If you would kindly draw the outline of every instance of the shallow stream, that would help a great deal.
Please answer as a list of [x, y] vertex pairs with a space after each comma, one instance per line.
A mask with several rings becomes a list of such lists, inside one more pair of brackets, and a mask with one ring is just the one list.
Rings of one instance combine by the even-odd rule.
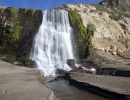
[[65, 80], [57, 80], [59, 81], [49, 82], [45, 83], [46, 87], [49, 88], [54, 91], [55, 95], [62, 100], [110, 100], [108, 99], [95, 94], [90, 93], [86, 91], [84, 91], [69, 85], [69, 82]]

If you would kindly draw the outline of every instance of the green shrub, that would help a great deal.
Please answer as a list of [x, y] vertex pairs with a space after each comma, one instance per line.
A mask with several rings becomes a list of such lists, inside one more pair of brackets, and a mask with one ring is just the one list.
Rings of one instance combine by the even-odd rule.
[[10, 29], [11, 37], [11, 39], [15, 41], [19, 39], [20, 35], [19, 34], [22, 28], [23, 27], [18, 26], [14, 26], [14, 27]]
[[117, 21], [119, 21], [122, 17], [123, 16], [129, 18], [130, 18], [130, 14], [126, 12], [125, 13], [122, 9], [118, 10], [113, 9], [113, 10], [114, 11], [110, 12], [110, 16], [109, 17], [114, 20]]
[[15, 57], [11, 55], [7, 55], [3, 57], [2, 60], [7, 62], [11, 62], [10, 63], [14, 61], [15, 61]]
[[35, 10], [30, 8], [26, 8], [25, 11], [26, 14], [28, 11], [31, 11], [32, 15], [33, 16], [35, 12]]
[[18, 10], [15, 8], [10, 8], [10, 13], [13, 15], [17, 15], [18, 14]]
[[85, 27], [82, 20], [80, 16], [77, 12], [76, 10], [69, 10], [68, 12], [71, 25], [75, 28], [75, 31], [76, 29], [78, 33], [80, 33], [83, 38], [83, 40], [84, 38], [86, 42], [86, 46], [89, 46], [91, 43], [91, 37], [94, 33], [96, 30], [96, 28], [94, 24], [88, 24], [86, 28]]
[[88, 23], [86, 30], [87, 28], [87, 34], [89, 34], [91, 36], [95, 35], [94, 34], [95, 31], [96, 33], [96, 26], [95, 25], [90, 23], [89, 25]]
[[98, 4], [94, 4], [94, 5], [96, 9], [96, 10], [106, 12], [108, 13], [109, 12], [107, 8], [103, 7], [103, 6]]
[[120, 19], [120, 15], [115, 14], [111, 14], [109, 17], [114, 20], [117, 21], [121, 20]]
[[[82, 20], [80, 16], [77, 12], [76, 10], [69, 10], [68, 13], [69, 14], [70, 23], [74, 29], [75, 30], [77, 31], [77, 33], [80, 33], [82, 37], [85, 39], [88, 40], [88, 39], [86, 35], [87, 35], [85, 26], [83, 24]], [[87, 42], [87, 41], [86, 41]], [[87, 44], [88, 44], [88, 43]]]
[[89, 54], [89, 48], [91, 44], [91, 37], [94, 33], [96, 30], [96, 26], [95, 28], [94, 24], [88, 24], [87, 27], [85, 27], [82, 20], [80, 15], [78, 14], [76, 10], [69, 10], [68, 13], [70, 21], [70, 23], [74, 30], [77, 34], [77, 36], [81, 36], [79, 37], [79, 41], [81, 41], [84, 46], [83, 46], [82, 50], [79, 50], [77, 51], [80, 58], [86, 58]]
[[109, 6], [113, 6], [113, 1], [111, 0], [106, 0], [107, 3], [108, 1]]
[[18, 9], [14, 8], [10, 8], [11, 17], [14, 23], [13, 27], [9, 30], [10, 32], [10, 36], [11, 38], [10, 39], [14, 41], [18, 40], [20, 36], [19, 34], [22, 28], [22, 27], [17, 24], [19, 24], [18, 17]]
[[18, 14], [18, 9], [14, 8], [10, 8], [10, 12], [12, 17], [12, 20], [16, 21], [14, 22], [16, 23], [17, 22]]
[[122, 11], [122, 15], [128, 18], [130, 18], [130, 14], [123, 12]]
[[68, 13], [71, 25], [76, 28], [77, 26], [77, 24], [81, 24], [82, 22], [82, 21], [79, 14], [78, 14], [76, 10], [69, 10]]
[[[119, 18], [121, 18], [121, 16], [124, 16], [124, 17], [130, 18], [130, 14], [127, 12], [124, 11], [124, 9], [118, 9], [118, 10], [117, 9], [113, 9], [113, 11], [112, 12], [109, 12], [111, 14], [110, 16], [114, 16], [112, 17], [114, 20], [115, 18], [119, 19]], [[116, 17], [114, 18], [114, 17]], [[118, 18], [117, 17], [118, 17]]]

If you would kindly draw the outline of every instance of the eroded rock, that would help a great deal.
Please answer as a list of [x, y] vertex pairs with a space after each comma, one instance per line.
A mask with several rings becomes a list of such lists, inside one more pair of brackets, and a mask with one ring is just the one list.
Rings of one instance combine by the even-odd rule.
[[73, 59], [69, 59], [68, 58], [67, 63], [72, 69], [72, 70], [76, 69], [75, 62], [75, 60]]

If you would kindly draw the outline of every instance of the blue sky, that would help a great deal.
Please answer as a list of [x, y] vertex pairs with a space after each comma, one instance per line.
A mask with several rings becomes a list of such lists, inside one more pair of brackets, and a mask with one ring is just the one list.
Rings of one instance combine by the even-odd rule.
[[17, 7], [15, 8], [29, 8], [40, 9], [45, 10], [50, 9], [61, 6], [61, 5], [66, 4], [82, 3], [89, 4], [93, 4], [101, 2], [103, 0], [0, 0], [0, 6]]

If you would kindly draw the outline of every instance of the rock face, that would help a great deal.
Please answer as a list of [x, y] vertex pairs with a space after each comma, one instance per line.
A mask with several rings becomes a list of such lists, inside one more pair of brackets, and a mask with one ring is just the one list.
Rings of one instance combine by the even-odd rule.
[[[100, 52], [104, 53], [100, 56], [107, 54], [105, 53], [108, 53], [114, 56], [118, 55], [120, 52], [129, 51], [130, 47], [130, 27], [129, 29], [130, 23], [130, 18], [128, 14], [127, 12], [126, 12], [121, 15], [122, 9], [121, 10], [115, 6], [113, 5], [115, 7], [114, 10], [110, 7], [107, 8], [103, 6], [104, 5], [106, 4], [105, 1], [101, 3], [102, 5], [94, 5], [76, 4], [72, 5], [72, 4], [65, 5], [61, 7], [61, 9], [72, 10], [76, 10], [81, 17], [84, 25], [86, 28], [89, 23], [94, 24], [96, 28], [96, 30], [93, 35], [92, 38], [91, 44], [91, 48], [88, 49], [90, 50], [94, 50], [94, 52]], [[118, 6], [120, 6], [122, 4], [123, 7], [129, 1], [127, 0], [113, 0], [113, 2], [119, 1], [118, 2]], [[117, 19], [114, 17], [113, 19], [113, 15], [119, 18], [119, 20], [115, 20]], [[105, 10], [99, 10], [99, 6], [100, 7]], [[114, 11], [115, 15], [111, 12]], [[112, 1], [110, 0], [105, 0], [108, 1]], [[128, 56], [127, 54], [127, 58], [129, 58]], [[126, 16], [127, 14], [128, 16]], [[82, 49], [81, 47], [80, 49]], [[117, 12], [119, 13], [116, 13]], [[122, 56], [123, 58], [123, 55]]]
[[107, 97], [113, 100], [130, 100], [129, 98], [130, 94], [130, 82], [129, 78], [123, 77], [117, 77], [107, 76], [97, 75], [85, 73], [70, 73], [70, 78], [69, 83], [72, 85], [74, 85], [80, 88], [87, 89], [90, 91], [94, 91], [92, 92], [97, 93], [99, 94]]
[[38, 10], [36, 11], [32, 9], [18, 9], [14, 8], [0, 7], [0, 53], [8, 54], [13, 55], [17, 58], [24, 58], [28, 57], [31, 50], [32, 45], [33, 41], [33, 39], [42, 21], [42, 11]]
[[72, 69], [76, 69], [75, 62], [75, 60], [73, 59], [69, 59], [68, 58], [67, 63]]
[[100, 4], [104, 6], [110, 6], [122, 8], [125, 8], [129, 9], [130, 1], [130, 0], [105, 0], [100, 3]]

